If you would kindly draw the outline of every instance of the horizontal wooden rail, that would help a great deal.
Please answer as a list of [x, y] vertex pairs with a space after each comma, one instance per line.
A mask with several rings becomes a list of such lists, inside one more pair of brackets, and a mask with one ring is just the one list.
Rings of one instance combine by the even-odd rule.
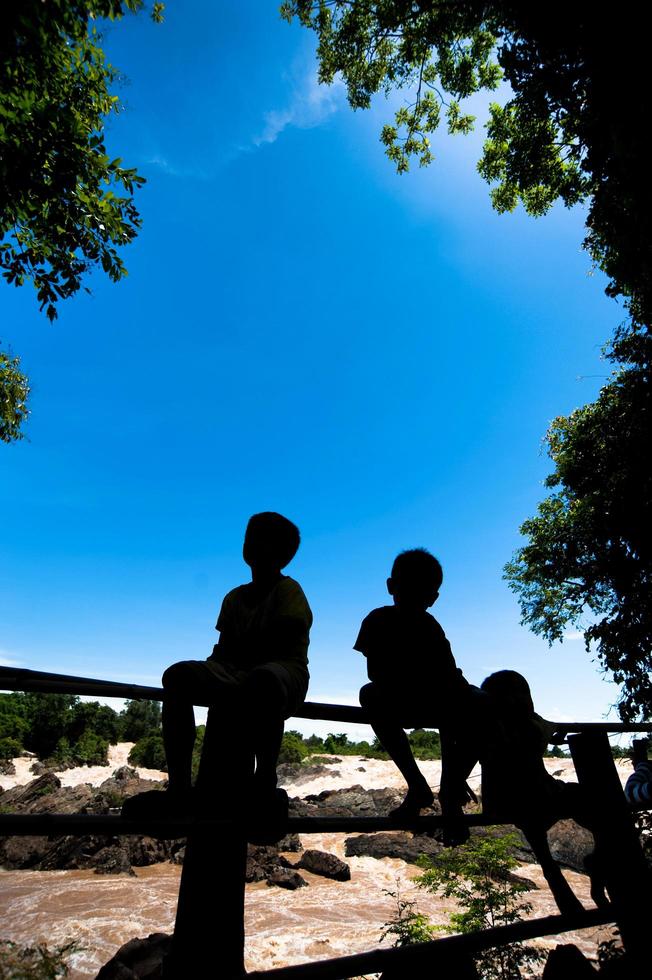
[[[611, 908], [601, 908], [574, 915], [554, 915], [462, 935], [458, 935], [400, 948], [378, 949], [363, 953], [298, 965], [248, 973], [247, 980], [336, 980], [343, 980], [374, 972], [391, 971], [393, 977], [400, 970], [405, 977], [420, 975], [417, 971], [429, 971], [421, 975], [434, 976], [436, 968], [453, 965], [459, 953], [474, 954], [487, 949], [511, 943], [607, 924], [614, 921], [614, 914]], [[444, 976], [455, 976], [449, 969]]]
[[[66, 675], [0, 666], [0, 690], [31, 691], [46, 693], [62, 693], [101, 697], [112, 697], [137, 700], [163, 700], [163, 688]], [[308, 719], [342, 722], [369, 723], [365, 712], [359, 707], [318, 702], [305, 702], [293, 717]], [[652, 732], [652, 723], [580, 722], [565, 722], [558, 722], [557, 730], [560, 734], [598, 732], [618, 733], [635, 732]], [[207, 702], [200, 706], [209, 706]]]
[[[108, 835], [113, 836], [146, 835], [175, 839], [197, 830], [233, 830], [234, 820], [193, 817], [148, 817], [126, 819], [118, 815], [36, 813], [38, 814], [0, 814], [0, 836]], [[414, 833], [429, 834], [444, 827], [441, 816], [423, 817], [402, 822], [383, 817], [334, 817], [303, 816], [288, 818], [287, 833], [372, 833], [408, 830]], [[467, 826], [488, 826], [508, 823], [508, 819], [479, 813], [466, 815], [464, 819]], [[237, 823], [254, 823], [255, 814], [250, 818], [244, 815]]]

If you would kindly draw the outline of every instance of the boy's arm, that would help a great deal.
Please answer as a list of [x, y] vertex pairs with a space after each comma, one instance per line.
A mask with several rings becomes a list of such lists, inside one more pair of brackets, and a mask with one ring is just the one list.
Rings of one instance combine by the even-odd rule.
[[232, 619], [229, 598], [227, 594], [224, 599], [218, 617], [215, 628], [220, 634], [218, 641], [214, 646], [209, 659], [228, 661], [232, 660], [232, 654], [236, 648], [233, 637]]
[[362, 621], [357, 638], [352, 648], [361, 653], [367, 658], [374, 645], [373, 636], [374, 631], [372, 614], [370, 614]]

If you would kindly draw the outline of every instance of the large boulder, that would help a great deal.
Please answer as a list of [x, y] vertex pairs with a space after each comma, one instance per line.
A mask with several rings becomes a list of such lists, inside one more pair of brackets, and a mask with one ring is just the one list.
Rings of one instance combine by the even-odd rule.
[[[115, 837], [87, 835], [82, 837], [64, 836], [52, 839], [45, 837], [13, 837], [0, 839], [0, 865], [7, 869], [36, 869], [40, 870], [85, 869], [95, 868], [104, 873], [131, 873], [131, 866], [144, 866], [173, 859], [183, 845], [183, 841], [158, 841], [148, 837]], [[107, 813], [131, 795], [148, 790], [163, 787], [162, 783], [139, 779], [137, 772], [129, 767], [122, 767], [96, 789], [89, 784], [64, 787], [54, 773], [47, 771], [26, 785], [7, 790], [2, 795], [2, 805], [5, 810], [16, 813], [100, 814]]]
[[26, 784], [7, 789], [3, 794], [3, 807], [9, 808], [14, 812], [34, 812], [31, 808], [36, 804], [35, 811], [40, 806], [46, 806], [45, 798], [61, 788], [61, 783], [57, 776], [52, 773], [45, 773]]
[[297, 872], [287, 868], [278, 867], [272, 871], [267, 879], [267, 886], [275, 886], [291, 890], [295, 890], [301, 887], [307, 886], [307, 881]]
[[340, 776], [340, 771], [332, 769], [325, 765], [321, 764], [299, 763], [301, 764], [287, 763], [277, 766], [277, 775], [280, 786], [286, 787], [290, 785], [297, 786], [302, 785], [313, 780], [318, 777], [328, 775], [334, 778]]
[[102, 967], [97, 976], [96, 980], [153, 980], [159, 980], [162, 976], [162, 964], [164, 958], [171, 948], [172, 937], [164, 934], [155, 933], [145, 939], [135, 938], [123, 945], [109, 962]]
[[565, 819], [556, 823], [548, 832], [548, 841], [553, 858], [561, 864], [578, 872], [586, 873], [585, 860], [587, 856], [593, 852], [595, 845], [594, 839], [591, 833], [571, 819]]
[[247, 849], [246, 880], [249, 883], [260, 881], [266, 881], [268, 885], [276, 885], [280, 887], [292, 889], [308, 884], [294, 869], [297, 865], [293, 866], [281, 853], [278, 845], [260, 845], [248, 844]]
[[401, 795], [398, 791], [386, 788], [380, 789], [365, 789], [358, 784], [349, 788], [334, 790], [326, 790], [318, 794], [309, 795], [302, 799], [294, 798], [290, 799], [290, 816], [335, 816], [339, 817], [358, 816], [384, 816], [401, 802]]
[[345, 852], [348, 857], [396, 858], [414, 864], [421, 855], [433, 856], [439, 853], [443, 846], [439, 841], [432, 837], [424, 835], [415, 835], [402, 831], [368, 834], [347, 838], [345, 842]]
[[48, 837], [9, 837], [0, 839], [0, 867], [6, 870], [23, 870], [34, 869], [46, 855], [52, 844]]
[[302, 869], [311, 873], [338, 881], [348, 881], [351, 877], [350, 866], [333, 854], [313, 849], [306, 849], [300, 859], [293, 867]]
[[137, 770], [128, 766], [123, 766], [118, 769], [107, 779], [102, 782], [95, 792], [97, 799], [106, 805], [107, 810], [113, 808], [120, 807], [125, 800], [135, 795], [153, 790], [162, 790], [166, 788], [168, 782], [143, 779], [139, 777]]

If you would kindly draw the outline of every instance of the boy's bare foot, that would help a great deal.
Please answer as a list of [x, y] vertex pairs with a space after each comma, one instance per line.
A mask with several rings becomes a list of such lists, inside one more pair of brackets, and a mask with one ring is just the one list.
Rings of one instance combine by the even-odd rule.
[[121, 814], [125, 819], [133, 819], [145, 817], [159, 818], [168, 817], [183, 817], [190, 816], [193, 810], [191, 791], [185, 792], [172, 791], [168, 790], [152, 790], [138, 794], [125, 800], [122, 807]]
[[432, 806], [434, 799], [434, 795], [427, 784], [418, 789], [410, 788], [401, 804], [388, 813], [389, 819], [395, 821], [401, 821], [418, 817], [421, 809]]
[[445, 807], [442, 813], [443, 821], [443, 845], [446, 847], [456, 847], [466, 842], [470, 836], [470, 831], [464, 819], [464, 812], [461, 806]]

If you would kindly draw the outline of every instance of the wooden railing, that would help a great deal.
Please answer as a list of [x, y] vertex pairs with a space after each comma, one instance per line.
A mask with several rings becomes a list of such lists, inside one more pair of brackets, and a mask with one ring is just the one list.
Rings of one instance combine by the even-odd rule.
[[[378, 949], [360, 954], [248, 974], [250, 978], [277, 980], [338, 980], [384, 970], [407, 978], [425, 970], [454, 970], [462, 957], [511, 942], [611, 923], [618, 925], [633, 971], [649, 967], [647, 931], [652, 920], [652, 882], [613, 761], [607, 734], [652, 731], [652, 725], [603, 722], [563, 722], [558, 725], [559, 737], [567, 736], [578, 779], [594, 812], [596, 844], [606, 856], [605, 879], [610, 906], [578, 914], [550, 916], [397, 949]], [[229, 818], [126, 818], [108, 815], [0, 814], [0, 835], [153, 835], [170, 838], [188, 837], [181, 879], [172, 951], [166, 964], [165, 978], [212, 977], [227, 980], [244, 977], [244, 896], [246, 853], [246, 832], [240, 823]], [[162, 688], [10, 668], [0, 666], [0, 690], [31, 691], [162, 701]], [[441, 817], [422, 817], [404, 824], [378, 817], [290, 817], [286, 831], [307, 834], [321, 832], [372, 832], [402, 829], [430, 833], [442, 826]], [[364, 712], [357, 707], [307, 702], [295, 717], [343, 722], [369, 722]], [[468, 826], [509, 823], [509, 814], [479, 814], [465, 816]], [[221, 830], [228, 831], [230, 846], [222, 849], [215, 843]]]

